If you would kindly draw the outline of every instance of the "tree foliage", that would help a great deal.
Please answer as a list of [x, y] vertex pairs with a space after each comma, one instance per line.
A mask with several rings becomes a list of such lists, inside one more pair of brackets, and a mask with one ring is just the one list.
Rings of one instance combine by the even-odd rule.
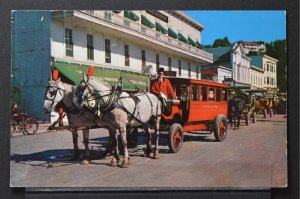
[[11, 105], [12, 105], [16, 104], [20, 106], [22, 101], [21, 91], [20, 88], [14, 85], [12, 85], [10, 95], [11, 93]]
[[223, 47], [230, 46], [231, 44], [227, 36], [222, 39], [220, 38], [215, 40], [212, 46], [214, 48], [219, 47]]
[[274, 58], [278, 60], [277, 65], [277, 87], [279, 88], [279, 92], [286, 92], [287, 88], [287, 75], [286, 77], [287, 70], [286, 72], [287, 64], [286, 44], [286, 39], [282, 40], [275, 40], [274, 42], [266, 43], [266, 55], [267, 55]]

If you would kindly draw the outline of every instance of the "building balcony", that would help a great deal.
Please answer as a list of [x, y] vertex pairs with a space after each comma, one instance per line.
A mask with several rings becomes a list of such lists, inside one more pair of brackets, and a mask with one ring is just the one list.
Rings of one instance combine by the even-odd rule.
[[[81, 25], [82, 26], [92, 23], [97, 23], [103, 27], [101, 30], [106, 32], [112, 35], [116, 34], [121, 35], [120, 32], [124, 38], [131, 39], [136, 42], [140, 42], [138, 41], [137, 36], [143, 40], [139, 41], [144, 43], [151, 47], [157, 48], [157, 44], [167, 52], [169, 51], [173, 54], [179, 54], [184, 57], [188, 57], [198, 63], [203, 64], [213, 63], [213, 54], [204, 50], [198, 48], [171, 37], [166, 34], [159, 32], [140, 23], [122, 16], [111, 11], [92, 11], [88, 10], [86, 11], [82, 10], [80, 11], [55, 11], [52, 13], [52, 17], [57, 19], [61, 18], [65, 18], [72, 17], [73, 22]], [[83, 19], [86, 23], [81, 23]]]

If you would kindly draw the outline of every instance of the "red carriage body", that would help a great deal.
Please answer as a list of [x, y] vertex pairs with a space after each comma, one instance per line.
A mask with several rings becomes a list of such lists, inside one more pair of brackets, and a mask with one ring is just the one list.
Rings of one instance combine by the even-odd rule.
[[219, 141], [223, 141], [227, 134], [227, 123], [228, 101], [228, 90], [229, 86], [219, 83], [208, 81], [174, 77], [168, 77], [179, 100], [171, 100], [169, 106], [170, 110], [168, 114], [164, 112], [161, 123], [161, 130], [169, 130], [170, 140], [169, 147], [171, 152], [177, 152], [181, 147], [183, 139], [183, 132], [192, 131], [207, 131], [214, 132], [215, 138]]

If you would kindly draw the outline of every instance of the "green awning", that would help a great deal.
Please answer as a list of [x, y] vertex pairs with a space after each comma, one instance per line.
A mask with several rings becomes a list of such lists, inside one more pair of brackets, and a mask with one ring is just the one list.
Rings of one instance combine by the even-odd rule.
[[156, 22], [156, 31], [158, 31], [164, 34], [167, 34], [168, 32], [168, 30], [163, 27], [160, 23]]
[[132, 20], [137, 21], [139, 20], [139, 18], [134, 12], [130, 11], [124, 11], [124, 16]]
[[189, 37], [188, 38], [189, 44], [190, 44], [195, 47], [197, 46], [197, 45], [194, 40]]
[[182, 41], [183, 42], [188, 43], [188, 40], [180, 33], [178, 33], [178, 40]]
[[[140, 91], [142, 91], [146, 90], [148, 85], [149, 85], [150, 81], [149, 77], [143, 74], [142, 74], [126, 71], [117, 70], [113, 69], [103, 68], [95, 66], [94, 69], [94, 76], [95, 76], [105, 81], [111, 85], [111, 86], [115, 86], [116, 82], [122, 77], [123, 87], [124, 90], [133, 91], [137, 89]], [[82, 77], [82, 73], [86, 75], [89, 68], [89, 65], [84, 65], [62, 62], [54, 62], [53, 67], [59, 70], [62, 75], [70, 81], [73, 82], [73, 85], [76, 85], [81, 81]]]
[[121, 13], [121, 10], [113, 10], [112, 12], [117, 14]]
[[200, 49], [203, 49], [203, 47], [197, 40], [196, 42], [196, 47]]
[[174, 29], [168, 28], [168, 36], [172, 37], [176, 39], [178, 38], [178, 37], [177, 33], [173, 30]]
[[143, 15], [141, 15], [141, 23], [146, 26], [150, 28], [154, 28], [155, 26], [156, 25], [152, 23], [148, 18]]

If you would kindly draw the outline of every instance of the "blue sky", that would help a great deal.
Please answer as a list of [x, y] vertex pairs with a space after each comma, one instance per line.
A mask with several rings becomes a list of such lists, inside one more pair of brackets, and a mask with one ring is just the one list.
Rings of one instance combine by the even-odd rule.
[[202, 31], [202, 44], [206, 45], [209, 44], [213, 44], [214, 40], [219, 38], [223, 38], [227, 36], [230, 42], [234, 42], [242, 40], [245, 41], [262, 41], [269, 42], [273, 41], [277, 39], [286, 39], [286, 15], [285, 11], [183, 11], [183, 12], [197, 21], [206, 28]]

